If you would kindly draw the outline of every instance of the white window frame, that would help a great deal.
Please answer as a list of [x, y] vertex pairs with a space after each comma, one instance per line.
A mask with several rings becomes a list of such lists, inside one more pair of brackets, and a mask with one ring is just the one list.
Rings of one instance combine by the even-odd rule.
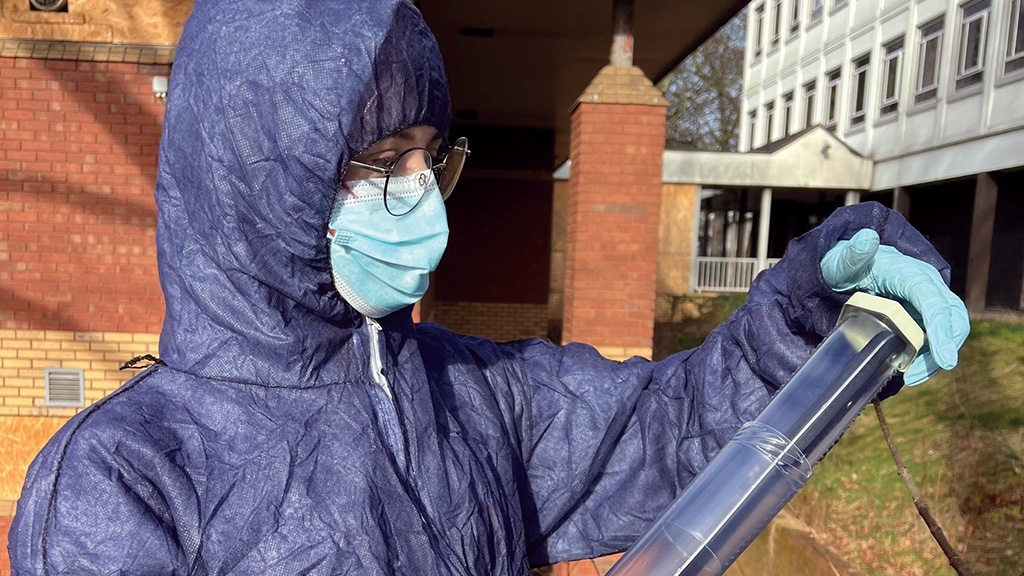
[[769, 144], [773, 141], [775, 106], [775, 101], [764, 104], [765, 112], [765, 144]]
[[[880, 113], [884, 115], [896, 112], [899, 104], [902, 78], [903, 56], [905, 49], [905, 39], [901, 37], [891, 40], [883, 45], [883, 57], [881, 91], [881, 100]], [[892, 89], [892, 96], [888, 95], [889, 91], [890, 71], [890, 66], [895, 66], [894, 85]]]
[[1004, 73], [1015, 71], [1024, 68], [1024, 44], [1022, 44], [1021, 49], [1017, 51], [1017, 45], [1024, 36], [1024, 0], [1011, 0], [1009, 4], [1010, 11], [1008, 20], [1009, 24], [1008, 26], [1007, 47], [1004, 65]]
[[[852, 73], [853, 81], [851, 85], [852, 100], [851, 125], [858, 125], [864, 122], [866, 118], [868, 88], [870, 64], [870, 55], [866, 54], [860, 56], [852, 61], [853, 71]], [[863, 79], [863, 90], [859, 83]]]
[[824, 9], [824, 0], [811, 0], [809, 7], [810, 11], [809, 16], [809, 21], [814, 22], [820, 20], [822, 16]]
[[791, 12], [790, 31], [791, 34], [795, 33], [799, 30], [800, 24], [801, 15], [800, 0], [792, 0]]
[[[976, 81], [959, 87], [962, 81], [984, 73], [984, 65], [985, 61], [988, 21], [991, 9], [991, 0], [975, 0], [960, 6], [960, 32], [955, 82], [955, 89], [965, 89], [978, 83]], [[967, 69], [967, 57], [969, 30], [976, 21], [980, 21], [977, 64]], [[970, 8], [980, 4], [985, 4], [986, 6], [969, 15], [965, 14]]]
[[847, 0], [833, 0], [832, 11], [836, 10], [842, 7], [847, 4]]
[[[933, 99], [937, 95], [941, 71], [941, 66], [945, 21], [943, 16], [928, 22], [918, 28], [919, 38], [918, 46], [917, 73], [915, 83], [915, 104]], [[931, 83], [926, 86], [924, 76], [928, 45], [931, 41], [935, 41], [935, 60]], [[925, 32], [932, 28], [937, 28], [931, 32]]]
[[841, 70], [837, 68], [831, 71], [826, 74], [826, 81], [825, 96], [823, 100], [824, 108], [823, 118], [826, 128], [834, 129], [838, 123], [840, 105], [840, 100]]
[[756, 108], [748, 112], [748, 136], [749, 140], [748, 145], [748, 149], [755, 149], [755, 142], [757, 122], [757, 112]]
[[771, 31], [772, 29], [771, 45], [773, 48], [778, 46], [781, 40], [782, 30], [782, 17], [783, 13], [782, 8], [782, 0], [773, 0], [772, 11], [772, 22]]
[[804, 129], [811, 127], [814, 120], [815, 102], [817, 90], [817, 80], [813, 80], [804, 84], [803, 89], [804, 94], [803, 98], [804, 106]]
[[794, 109], [795, 108], [794, 99], [794, 92], [790, 91], [783, 95], [782, 117], [783, 127], [783, 138], [787, 137], [792, 133], [791, 129]]
[[754, 12], [754, 57], [757, 58], [762, 54], [764, 37], [764, 24], [765, 14], [764, 5], [763, 3], [755, 7]]

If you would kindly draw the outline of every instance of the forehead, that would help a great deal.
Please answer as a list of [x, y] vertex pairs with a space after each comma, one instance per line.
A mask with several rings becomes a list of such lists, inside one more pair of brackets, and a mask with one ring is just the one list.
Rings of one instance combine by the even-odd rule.
[[400, 149], [406, 149], [416, 147], [425, 147], [442, 139], [440, 132], [434, 127], [421, 125], [407, 128], [401, 131], [391, 135], [379, 141], [364, 152], [364, 154], [370, 154], [381, 151]]

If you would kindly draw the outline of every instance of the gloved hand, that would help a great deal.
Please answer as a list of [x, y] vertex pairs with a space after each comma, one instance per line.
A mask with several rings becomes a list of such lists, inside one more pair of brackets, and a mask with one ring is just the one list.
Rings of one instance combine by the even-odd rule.
[[910, 306], [908, 310], [923, 327], [926, 333], [926, 344], [904, 375], [906, 385], [915, 385], [925, 381], [941, 368], [948, 370], [956, 366], [959, 350], [970, 330], [968, 314], [963, 302], [949, 290], [933, 266], [905, 255], [890, 246], [880, 245], [878, 233], [870, 229], [861, 229], [849, 240], [841, 241], [826, 254], [821, 263], [821, 268], [826, 284], [834, 290], [841, 292], [860, 290], [876, 295], [893, 299]]

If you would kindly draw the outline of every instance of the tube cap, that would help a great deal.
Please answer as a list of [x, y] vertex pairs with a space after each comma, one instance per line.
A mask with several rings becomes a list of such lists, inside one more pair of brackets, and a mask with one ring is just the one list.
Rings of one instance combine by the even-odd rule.
[[901, 337], [907, 345], [903, 358], [898, 368], [903, 372], [925, 344], [925, 334], [921, 328], [899, 302], [863, 292], [855, 292], [844, 306], [840, 314], [837, 324], [842, 322], [845, 318], [857, 312], [867, 312], [882, 321]]

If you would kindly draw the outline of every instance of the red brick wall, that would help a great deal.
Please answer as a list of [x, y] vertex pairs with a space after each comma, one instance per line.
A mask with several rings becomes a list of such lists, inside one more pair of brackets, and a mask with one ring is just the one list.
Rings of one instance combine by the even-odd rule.
[[0, 58], [0, 303], [0, 329], [147, 332], [158, 332], [162, 323], [163, 303], [157, 276], [155, 249], [156, 208], [152, 198], [164, 108], [151, 89], [152, 76], [168, 76], [169, 66], [11, 58]]
[[580, 103], [573, 112], [571, 151], [572, 165], [569, 191], [563, 341], [585, 341], [601, 348], [610, 346], [649, 351], [652, 345], [661, 193], [661, 171], [664, 146], [665, 108], [658, 106]]

